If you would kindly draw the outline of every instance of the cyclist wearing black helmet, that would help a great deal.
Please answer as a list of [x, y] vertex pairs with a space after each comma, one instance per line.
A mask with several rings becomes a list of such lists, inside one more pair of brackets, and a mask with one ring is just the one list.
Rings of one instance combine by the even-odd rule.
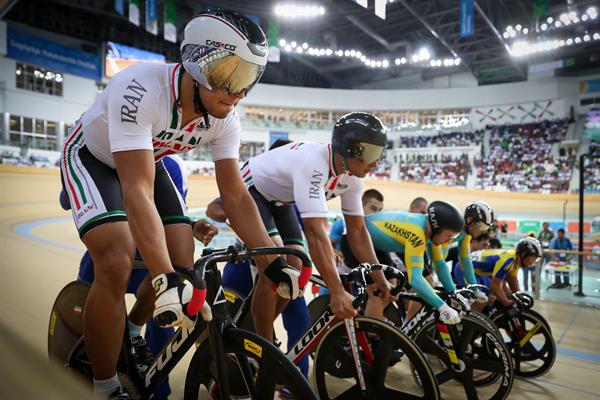
[[[386, 129], [379, 119], [371, 114], [356, 112], [341, 117], [334, 126], [331, 145], [309, 142], [294, 142], [249, 159], [242, 167], [242, 175], [258, 207], [265, 225], [274, 242], [291, 246], [302, 246], [302, 235], [291, 203], [296, 204], [304, 225], [304, 231], [311, 257], [330, 290], [332, 310], [338, 318], [348, 318], [355, 314], [351, 296], [343, 288], [335, 266], [334, 254], [326, 231], [328, 210], [327, 201], [339, 195], [350, 243], [358, 258], [363, 262], [376, 263], [377, 261], [364, 221], [361, 199], [363, 188], [361, 179], [376, 166], [384, 151], [387, 143]], [[261, 276], [256, 286], [253, 303], [253, 316], [257, 333], [269, 339], [272, 335], [273, 321], [287, 301], [274, 295], [269, 281]], [[390, 286], [381, 272], [376, 277], [378, 287], [383, 290], [385, 300], [389, 297]], [[306, 282], [303, 273], [302, 285]]]
[[[506, 308], [507, 314], [512, 317], [516, 311], [516, 305], [514, 300], [509, 300], [506, 293], [504, 281], [506, 281], [511, 291], [516, 293], [520, 290], [517, 276], [519, 267], [531, 267], [542, 255], [542, 247], [540, 241], [533, 237], [525, 236], [518, 243], [514, 249], [502, 249], [484, 250], [473, 252], [470, 257], [473, 263], [474, 269], [476, 274], [479, 279], [479, 283], [484, 284], [491, 288], [493, 294]], [[475, 310], [483, 307], [481, 305], [474, 305]]]
[[[447, 244], [464, 229], [464, 220], [462, 214], [454, 205], [441, 201], [434, 201], [427, 206], [427, 214], [419, 214], [401, 211], [384, 211], [372, 214], [364, 218], [376, 251], [388, 253], [392, 252], [403, 253], [410, 286], [425, 300], [440, 311], [440, 320], [445, 323], [454, 324], [460, 322], [460, 317], [458, 312], [447, 305], [434, 291], [423, 276], [424, 258], [428, 239], [435, 245]], [[437, 271], [440, 279], [446, 288], [451, 287], [451, 277], [449, 271]], [[351, 259], [349, 255], [344, 254], [346, 260]], [[352, 264], [347, 266], [353, 268]]]
[[[473, 237], [477, 237], [488, 230], [494, 221], [494, 213], [490, 205], [483, 201], [476, 201], [469, 204], [465, 209], [464, 216], [465, 228], [452, 242], [457, 244], [459, 251], [459, 263], [453, 266], [455, 276], [459, 285], [465, 285], [465, 277], [468, 284], [476, 284], [476, 278], [470, 258], [470, 245]], [[448, 252], [449, 243], [437, 246], [428, 242], [428, 249], [437, 270], [448, 270], [446, 259]], [[488, 299], [486, 295], [479, 291], [475, 291], [475, 300], [481, 303], [486, 303]]]
[[[236, 232], [249, 247], [273, 246], [262, 224], [257, 209], [240, 177], [238, 161], [241, 128], [235, 107], [261, 77], [267, 62], [267, 44], [265, 34], [247, 17], [231, 11], [216, 10], [195, 15], [186, 25], [181, 46], [182, 64], [138, 64], [116, 74], [105, 89], [71, 130], [64, 146], [61, 161], [63, 188], [68, 195], [77, 229], [94, 262], [96, 276], [85, 307], [83, 326], [86, 348], [94, 374], [94, 389], [98, 394], [127, 397], [121, 390], [116, 368], [124, 327], [124, 296], [137, 245], [150, 272], [156, 297], [154, 311], [155, 320], [161, 325], [190, 326], [193, 322], [184, 310], [192, 291], [180, 282], [171, 265], [192, 266], [194, 250], [192, 231], [185, 205], [166, 172], [161, 158], [168, 154], [186, 152], [200, 145], [210, 144], [222, 203]], [[281, 259], [271, 256], [257, 260], [262, 271], [272, 263], [283, 270], [286, 266]], [[278, 276], [292, 287], [298, 287], [294, 274]], [[147, 280], [145, 286], [151, 293], [152, 288]]]

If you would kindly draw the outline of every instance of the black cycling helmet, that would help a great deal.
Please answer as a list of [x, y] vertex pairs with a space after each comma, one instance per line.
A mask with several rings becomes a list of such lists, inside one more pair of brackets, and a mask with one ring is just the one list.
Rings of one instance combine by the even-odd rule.
[[494, 213], [492, 207], [487, 203], [483, 201], [476, 201], [471, 203], [466, 207], [464, 215], [465, 223], [467, 222], [467, 218], [471, 218], [471, 223], [476, 223], [480, 222], [486, 225], [490, 226], [494, 223], [495, 219]]
[[344, 159], [351, 158], [358, 159], [363, 162], [369, 164], [379, 160], [383, 154], [387, 144], [387, 129], [377, 117], [371, 114], [362, 112], [355, 112], [342, 116], [336, 123], [333, 129], [332, 136], [332, 149], [340, 154]]
[[459, 209], [457, 207], [450, 203], [442, 201], [435, 201], [430, 203], [427, 209], [427, 217], [432, 229], [432, 236], [440, 232], [445, 229], [449, 229], [455, 232], [461, 232], [464, 228], [465, 224], [463, 216]]
[[543, 252], [541, 244], [537, 238], [529, 236], [524, 236], [518, 243], [516, 247], [516, 251], [517, 255], [522, 255], [522, 259], [526, 257], [531, 256], [541, 257]]

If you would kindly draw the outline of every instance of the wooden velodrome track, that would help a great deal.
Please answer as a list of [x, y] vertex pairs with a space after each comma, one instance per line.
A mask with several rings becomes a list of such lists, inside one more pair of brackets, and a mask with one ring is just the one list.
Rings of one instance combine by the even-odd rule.
[[[78, 238], [69, 214], [61, 210], [57, 201], [60, 185], [60, 179], [56, 170], [18, 169], [0, 166], [0, 270], [2, 274], [0, 290], [0, 325], [15, 333], [39, 355], [39, 362], [46, 359], [46, 345], [48, 317], [54, 298], [64, 285], [75, 278], [83, 247]], [[596, 309], [556, 303], [538, 302], [535, 308], [548, 318], [560, 351], [553, 369], [543, 377], [532, 380], [516, 380], [510, 399], [600, 399], [600, 312]], [[527, 194], [518, 195], [490, 193], [469, 190], [439, 189], [423, 185], [382, 182], [372, 182], [386, 194], [386, 208], [406, 209], [411, 199], [419, 195], [432, 200], [436, 198], [450, 200], [462, 207], [468, 201], [478, 198], [488, 201], [501, 213], [515, 212], [514, 204], [518, 204], [519, 213], [562, 215], [564, 199], [570, 200], [567, 206], [568, 215], [577, 215], [576, 197]], [[30, 391], [39, 391], [39, 396], [25, 398], [48, 398], [48, 391], [41, 383], [37, 388], [33, 382], [48, 382], [53, 380], [36, 379], [35, 374], [54, 374], [49, 368], [29, 365], [23, 359], [6, 357], [3, 351], [0, 357], [0, 399], [14, 398], [9, 390], [15, 383], [14, 379], [22, 379], [21, 385], [29, 386]], [[188, 201], [190, 207], [203, 207], [218, 193], [213, 179], [191, 177]], [[185, 359], [172, 375], [173, 399], [182, 399]], [[586, 205], [588, 215], [600, 215], [600, 200], [589, 198]], [[22, 345], [10, 341], [4, 335], [0, 340], [5, 348]], [[10, 381], [2, 382], [7, 378], [6, 371], [12, 371]], [[18, 349], [12, 348], [13, 353], [22, 354]], [[457, 394], [457, 399], [464, 399], [464, 394]]]

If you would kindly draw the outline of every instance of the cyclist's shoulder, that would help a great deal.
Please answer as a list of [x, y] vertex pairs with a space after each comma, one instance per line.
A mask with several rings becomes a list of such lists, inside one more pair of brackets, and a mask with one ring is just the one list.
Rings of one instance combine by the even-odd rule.
[[119, 72], [112, 77], [107, 88], [113, 89], [130, 90], [135, 89], [135, 92], [140, 94], [155, 91], [161, 91], [171, 87], [169, 86], [177, 84], [172, 80], [174, 72], [179, 69], [178, 65], [174, 64], [140, 63], [131, 66]]

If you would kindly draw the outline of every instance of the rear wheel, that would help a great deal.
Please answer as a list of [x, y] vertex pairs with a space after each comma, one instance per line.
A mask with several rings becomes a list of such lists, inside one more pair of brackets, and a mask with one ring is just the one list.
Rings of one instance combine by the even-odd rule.
[[[231, 399], [275, 399], [283, 393], [291, 396], [296, 399], [317, 399], [307, 381], [296, 366], [286, 358], [284, 354], [272, 344], [255, 334], [250, 332], [235, 328], [227, 328], [223, 335], [223, 344], [224, 354], [219, 356], [224, 356], [230, 394]], [[209, 340], [204, 340], [197, 349], [190, 363], [186, 376], [184, 400], [207, 399], [220, 399], [218, 383], [216, 379], [215, 360], [211, 350]]]
[[50, 319], [48, 329], [48, 355], [50, 360], [64, 366], [68, 362], [69, 356], [75, 345], [79, 341], [83, 334], [83, 323], [82, 319], [84, 306], [91, 286], [87, 282], [79, 281], [73, 281], [65, 286], [58, 295], [51, 310]]
[[315, 386], [321, 399], [440, 399], [440, 392], [432, 370], [424, 356], [411, 339], [394, 327], [382, 321], [366, 317], [356, 317], [354, 321], [359, 350], [360, 363], [366, 383], [366, 392], [361, 390], [354, 360], [349, 345], [348, 335], [343, 321], [338, 322], [329, 329], [322, 338], [315, 353], [313, 370]]

